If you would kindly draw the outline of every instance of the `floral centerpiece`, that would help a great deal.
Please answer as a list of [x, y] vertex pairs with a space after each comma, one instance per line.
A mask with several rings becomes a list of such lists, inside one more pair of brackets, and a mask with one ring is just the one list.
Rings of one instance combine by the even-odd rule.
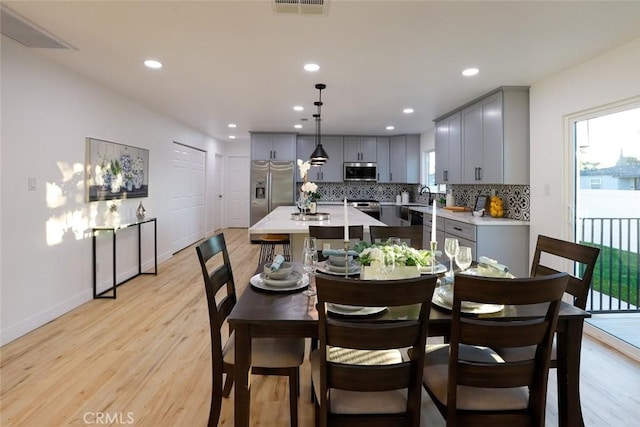
[[415, 277], [420, 276], [420, 268], [431, 265], [432, 259], [432, 255], [430, 251], [424, 250], [420, 250], [404, 245], [376, 244], [369, 244], [365, 242], [361, 242], [356, 248], [359, 253], [358, 262], [363, 266], [362, 271], [363, 279], [397, 279]]
[[318, 186], [315, 183], [308, 181], [308, 172], [311, 166], [310, 161], [303, 161], [298, 158], [297, 163], [300, 174], [300, 178], [304, 181], [300, 188], [300, 196], [298, 204], [299, 208], [315, 213], [315, 204], [320, 197], [319, 193], [317, 193]]

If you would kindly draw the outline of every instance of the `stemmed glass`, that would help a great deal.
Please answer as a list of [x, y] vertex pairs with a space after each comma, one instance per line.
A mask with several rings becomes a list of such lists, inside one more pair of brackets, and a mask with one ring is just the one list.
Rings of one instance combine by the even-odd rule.
[[313, 274], [315, 270], [318, 258], [317, 249], [317, 239], [313, 237], [305, 237], [303, 245], [303, 252], [302, 257], [303, 269], [307, 275], [309, 284], [307, 289], [303, 290], [303, 295], [310, 297], [316, 295], [315, 289], [313, 286]]
[[457, 254], [455, 257], [455, 261], [458, 268], [463, 271], [470, 267], [472, 260], [472, 255], [471, 248], [469, 247], [460, 246]]
[[447, 274], [449, 276], [453, 276], [453, 259], [457, 256], [459, 249], [459, 243], [458, 239], [454, 238], [445, 238], [445, 253], [448, 257], [450, 261], [450, 268]]
[[398, 237], [389, 237], [387, 241], [387, 244], [401, 246], [402, 243], [400, 238]]
[[383, 275], [385, 279], [388, 279], [395, 269], [395, 253], [390, 250], [388, 251], [383, 251], [382, 256], [380, 270]]

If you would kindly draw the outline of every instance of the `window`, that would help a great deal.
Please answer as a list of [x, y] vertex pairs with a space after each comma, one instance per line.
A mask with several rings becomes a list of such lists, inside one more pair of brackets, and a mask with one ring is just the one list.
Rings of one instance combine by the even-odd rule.
[[446, 193], [446, 185], [437, 185], [435, 180], [436, 176], [435, 167], [435, 150], [422, 152], [421, 179], [421, 185], [429, 187], [432, 193]]

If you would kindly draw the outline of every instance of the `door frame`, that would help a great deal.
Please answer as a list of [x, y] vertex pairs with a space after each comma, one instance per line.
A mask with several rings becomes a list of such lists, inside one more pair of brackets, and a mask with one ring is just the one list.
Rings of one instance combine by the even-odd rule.
[[[563, 220], [561, 230], [562, 238], [572, 241], [576, 239], [576, 223], [578, 187], [576, 165], [577, 158], [576, 153], [576, 147], [575, 122], [596, 118], [605, 115], [640, 107], [640, 95], [569, 114], [564, 117], [564, 162], [566, 166], [563, 181], [561, 199], [562, 205], [566, 207], [567, 221]], [[585, 321], [584, 326], [584, 332], [601, 342], [606, 344], [635, 360], [640, 362], [640, 349]], [[566, 264], [565, 268], [572, 268]]]

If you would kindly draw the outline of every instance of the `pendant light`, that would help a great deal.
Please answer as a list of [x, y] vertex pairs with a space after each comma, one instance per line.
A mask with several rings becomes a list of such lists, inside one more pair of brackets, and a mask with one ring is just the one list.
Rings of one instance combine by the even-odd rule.
[[325, 164], [329, 157], [322, 145], [321, 136], [321, 107], [323, 104], [321, 100], [321, 94], [322, 90], [326, 88], [326, 84], [316, 84], [315, 88], [319, 90], [319, 100], [313, 104], [317, 106], [317, 114], [312, 115], [316, 121], [316, 133], [315, 138], [316, 146], [313, 152], [310, 157], [311, 163], [313, 166], [317, 166]]

